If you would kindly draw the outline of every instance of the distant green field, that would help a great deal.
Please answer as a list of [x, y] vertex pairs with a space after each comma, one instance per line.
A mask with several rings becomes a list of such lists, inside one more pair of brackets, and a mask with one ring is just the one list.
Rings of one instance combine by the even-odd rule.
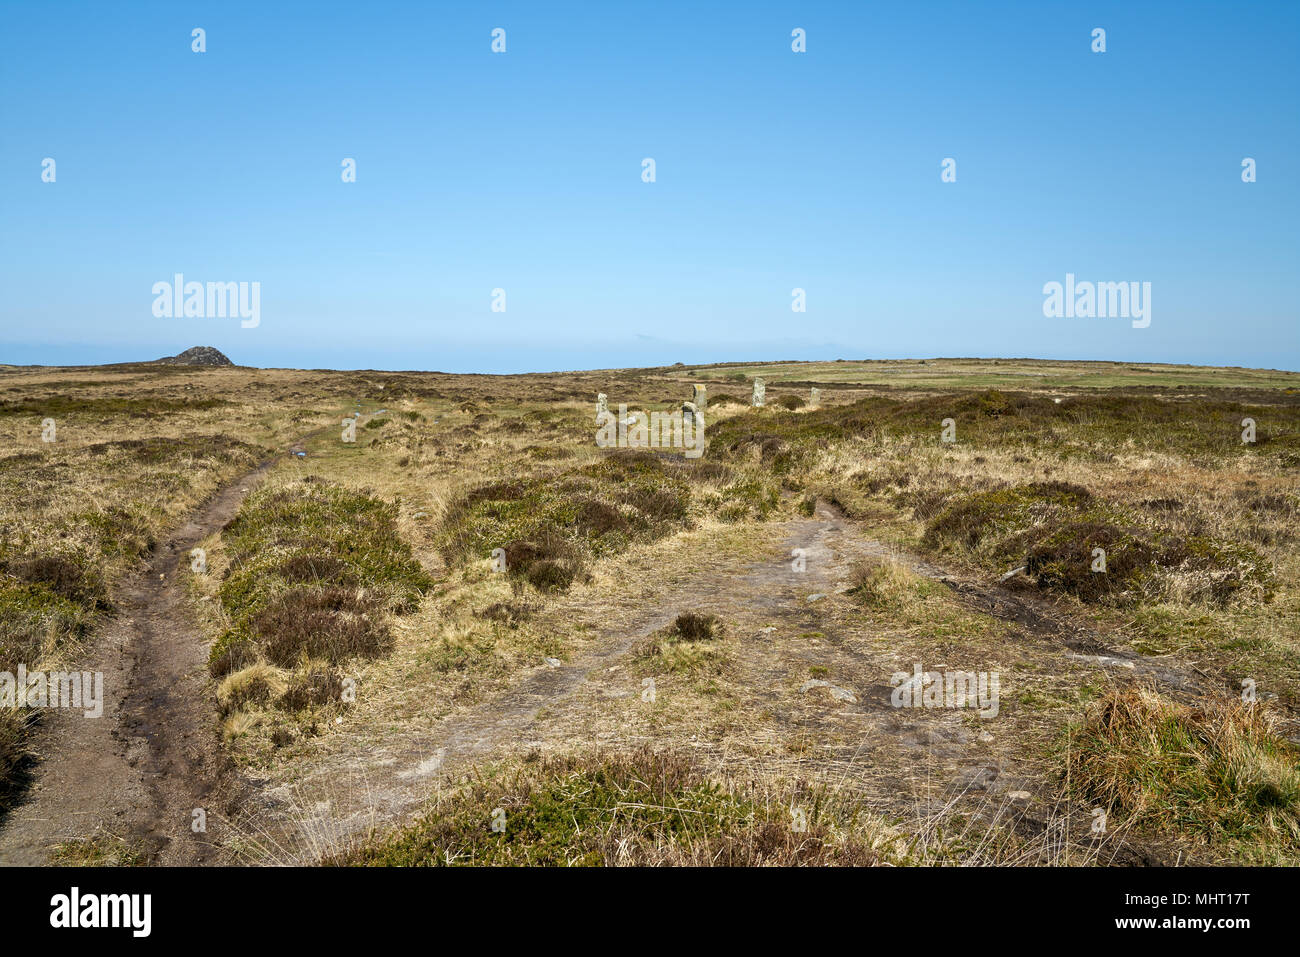
[[1300, 389], [1300, 373], [1283, 371], [1117, 362], [1071, 362], [1044, 360], [934, 359], [930, 360], [883, 360], [756, 364], [689, 367], [681, 371], [684, 376], [716, 381], [747, 381], [758, 375], [774, 386], [786, 382], [817, 382], [924, 389], [971, 388], [1053, 389], [1078, 390], [1152, 386], [1241, 389]]

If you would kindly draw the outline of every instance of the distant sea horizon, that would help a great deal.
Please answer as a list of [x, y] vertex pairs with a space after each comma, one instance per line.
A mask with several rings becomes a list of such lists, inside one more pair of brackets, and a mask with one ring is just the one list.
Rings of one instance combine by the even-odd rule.
[[724, 344], [686, 345], [652, 340], [642, 344], [619, 343], [603, 347], [566, 348], [562, 346], [518, 344], [499, 349], [454, 345], [439, 349], [423, 344], [419, 350], [389, 346], [352, 351], [314, 345], [300, 350], [281, 347], [253, 350], [211, 339], [151, 346], [135, 344], [0, 344], [0, 365], [59, 367], [94, 366], [150, 361], [175, 355], [194, 346], [212, 346], [227, 356], [234, 364], [251, 368], [349, 371], [434, 372], [453, 374], [511, 375], [595, 371], [604, 369], [662, 367], [681, 363], [688, 366], [741, 363], [751, 365], [785, 362], [874, 361], [932, 361], [959, 359], [992, 361], [1103, 362], [1126, 364], [1254, 369], [1263, 371], [1300, 372], [1300, 368], [1269, 363], [1263, 356], [1154, 358], [1142, 355], [987, 355], [885, 351], [871, 353], [857, 346], [763, 343], [728, 347]]

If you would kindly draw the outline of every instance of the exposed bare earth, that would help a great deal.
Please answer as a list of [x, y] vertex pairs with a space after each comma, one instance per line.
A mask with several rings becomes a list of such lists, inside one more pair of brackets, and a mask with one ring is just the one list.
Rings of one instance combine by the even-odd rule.
[[[832, 381], [835, 403], [810, 415], [789, 405], [753, 411], [732, 367], [491, 380], [437, 375], [276, 373], [238, 369], [177, 370], [156, 365], [107, 381], [18, 378], [1, 424], [19, 451], [0, 462], [1, 586], [25, 615], [62, 604], [20, 605], [29, 595], [35, 567], [78, 568], [111, 584], [112, 617], [96, 617], [102, 590], [79, 604], [98, 630], [68, 627], [63, 646], [14, 626], [5, 662], [103, 672], [106, 696], [104, 718], [45, 708], [45, 725], [25, 743], [42, 759], [0, 830], [0, 864], [46, 864], [59, 843], [104, 839], [153, 864], [308, 862], [413, 819], [439, 789], [540, 757], [659, 748], [684, 751], [703, 772], [725, 782], [814, 782], [918, 835], [949, 806], [976, 826], [992, 817], [1054, 837], [1063, 811], [1074, 848], [1068, 862], [1233, 861], [1243, 842], [1140, 825], [1100, 851], [1087, 829], [1094, 794], [1071, 785], [1065, 728], [1118, 690], [1147, 685], [1193, 710], [1239, 701], [1249, 678], [1288, 742], [1295, 745], [1295, 514], [1295, 387], [1245, 380], [1203, 402], [1181, 396], [1011, 397], [993, 391], [892, 398], [865, 390], [847, 367], [789, 368], [794, 383], [770, 382], [769, 398], [802, 399], [806, 383]], [[236, 563], [238, 530], [219, 535], [268, 466], [226, 485], [185, 519], [195, 502], [273, 447], [295, 450], [268, 481], [294, 501], [337, 485], [392, 507], [391, 543], [406, 544], [432, 583], [417, 604], [374, 622], [393, 638], [382, 657], [343, 657], [320, 671], [358, 692], [294, 705], [288, 693], [320, 662], [260, 661], [242, 674], [208, 675], [209, 640], [241, 628], [222, 586]], [[1015, 551], [926, 538], [936, 519], [993, 491], [1037, 489], [1048, 481], [1085, 489], [1114, 527], [1259, 548], [1280, 579], [1271, 602], [1246, 591], [1222, 605], [1198, 597], [1194, 566], [1170, 571], [1170, 590], [1114, 604], [1082, 597], [1008, 571]], [[488, 567], [487, 545], [459, 557], [446, 543], [488, 529], [461, 506], [475, 495], [507, 508], [579, 504], [616, 525], [639, 503], [680, 504], [683, 515], [629, 534], [627, 550], [604, 552], [560, 591]], [[590, 392], [677, 404], [694, 378], [720, 379], [707, 467], [643, 463], [656, 486], [619, 457], [590, 448]], [[968, 709], [894, 707], [890, 677], [916, 665], [936, 671], [1001, 675], [1001, 711], [993, 722]], [[713, 640], [665, 645], [676, 617], [685, 612], [716, 617], [722, 626]], [[320, 564], [353, 545], [345, 519], [306, 556]], [[930, 426], [951, 405], [963, 424], [961, 444], [943, 447]], [[512, 518], [488, 544], [532, 541], [549, 531]], [[1267, 426], [1258, 446], [1238, 448], [1236, 425], [1247, 412]], [[363, 404], [382, 407], [361, 419], [356, 442], [339, 441], [339, 421]], [[215, 556], [212, 575], [190, 575], [188, 551], [200, 543]], [[270, 522], [259, 552], [275, 560], [289, 533]], [[58, 445], [37, 437], [47, 408], [60, 417]], [[955, 361], [917, 374], [990, 376]], [[1065, 526], [1068, 515], [1034, 512], [1045, 530]], [[790, 567], [793, 548], [807, 556], [806, 572]], [[197, 808], [206, 811], [206, 833], [191, 830]], [[1280, 750], [1278, 781], [1295, 763]], [[1045, 373], [1030, 365], [997, 376]]]
[[[33, 749], [45, 757], [35, 770], [27, 798], [0, 827], [0, 864], [48, 865], [52, 849], [61, 842], [107, 835], [143, 852], [151, 863], [170, 865], [206, 864], [215, 860], [214, 846], [222, 842], [222, 814], [239, 786], [229, 758], [216, 737], [213, 718], [215, 707], [206, 673], [207, 640], [193, 620], [180, 571], [190, 564], [189, 550], [232, 518], [247, 491], [264, 477], [270, 462], [223, 488], [167, 541], [156, 546], [145, 569], [127, 579], [114, 596], [116, 615], [108, 621], [80, 669], [104, 674], [104, 712], [99, 719], [88, 719], [79, 711], [52, 709]], [[203, 809], [208, 819], [205, 833], [193, 827], [195, 809]]]
[[[332, 746], [307, 767], [297, 766], [292, 782], [270, 783], [239, 820], [241, 858], [261, 863], [305, 863], [346, 848], [415, 814], [441, 780], [476, 765], [537, 750], [561, 750], [579, 741], [629, 748], [649, 739], [607, 710], [611, 701], [631, 712], [673, 708], [674, 679], [659, 678], [652, 703], [628, 659], [635, 645], [685, 611], [704, 608], [725, 618], [741, 639], [737, 680], [750, 698], [744, 705], [780, 713], [784, 723], [804, 726], [812, 739], [839, 743], [801, 763], [796, 770], [806, 777], [867, 794], [873, 805], [906, 817], [958, 798], [1006, 806], [1006, 793], [1032, 784], [1006, 752], [1017, 732], [1001, 732], [1005, 745], [973, 732], [959, 714], [893, 708], [890, 687], [875, 679], [893, 670], [887, 651], [869, 650], [846, 634], [836, 634], [829, 606], [843, 598], [849, 566], [856, 560], [887, 555], [954, 590], [972, 610], [1013, 622], [1015, 638], [1061, 668], [1134, 669], [1173, 694], [1204, 693], [1193, 672], [1108, 649], [1094, 633], [1053, 613], [1049, 602], [982, 585], [863, 537], [866, 529], [821, 502], [813, 518], [792, 520], [767, 529], [766, 558], [738, 565], [721, 552], [703, 558], [685, 575], [672, 581], [668, 595], [618, 594], [605, 610], [588, 604], [555, 611], [598, 623], [622, 604], [618, 627], [600, 630], [571, 662], [537, 668], [502, 693], [423, 732], [398, 735], [369, 732], [331, 736]], [[862, 675], [862, 683], [848, 682], [855, 701], [837, 703], [792, 689], [815, 663], [838, 675]], [[702, 740], [694, 744], [712, 764], [735, 773], [749, 760], [743, 753], [708, 753], [717, 747]], [[802, 547], [808, 560], [805, 574], [791, 575], [789, 555]], [[1023, 827], [1035, 827], [1035, 817], [1021, 811]], [[1143, 861], [1144, 857], [1126, 848], [1124, 859]]]
[[[417, 812], [443, 774], [479, 762], [555, 742], [546, 712], [583, 707], [584, 696], [624, 699], [634, 707], [643, 703], [642, 686], [623, 666], [631, 646], [690, 608], [706, 608], [723, 614], [743, 636], [745, 684], [776, 707], [789, 706], [789, 720], [820, 724], [824, 708], [802, 715], [803, 701], [782, 701], [781, 685], [799, 670], [769, 637], [824, 627], [817, 602], [836, 600], [852, 560], [887, 555], [952, 588], [980, 612], [1014, 621], [1028, 638], [1091, 667], [1136, 667], [1173, 692], [1195, 689], [1197, 676], [1135, 656], [1110, 652], [1093, 633], [1053, 615], [1048, 602], [975, 583], [862, 537], [863, 530], [823, 503], [815, 516], [771, 528], [770, 557], [735, 567], [722, 555], [696, 569], [668, 602], [646, 601], [634, 613], [635, 626], [603, 631], [570, 663], [536, 669], [497, 697], [451, 717], [430, 732], [396, 736], [337, 735], [338, 743], [294, 781], [260, 792], [236, 772], [214, 731], [215, 704], [206, 675], [207, 643], [194, 623], [181, 576], [192, 547], [226, 523], [269, 467], [269, 463], [224, 488], [153, 554], [147, 569], [129, 579], [114, 598], [118, 614], [108, 623], [83, 669], [104, 672], [105, 702], [102, 720], [55, 709], [35, 748], [47, 757], [36, 770], [28, 799], [0, 828], [0, 864], [45, 865], [55, 844], [103, 833], [143, 850], [151, 864], [181, 865], [227, 862], [233, 817], [239, 858], [282, 863], [308, 862]], [[929, 715], [892, 709], [889, 686], [854, 687], [859, 700], [832, 713], [836, 722], [848, 721], [855, 741], [838, 759], [819, 761], [818, 776], [840, 784], [879, 763], [917, 772], [910, 786], [896, 779], [876, 797], [904, 814], [932, 785], [937, 766], [943, 770], [939, 800], [955, 789], [1003, 792], [1023, 783], [954, 719], [937, 728]], [[859, 659], [852, 670], [881, 674], [851, 647], [812, 641], [797, 657], [824, 665], [835, 658]], [[796, 546], [807, 554], [807, 574], [791, 576], [788, 557]], [[928, 761], [876, 755], [880, 748], [926, 753]], [[197, 834], [192, 827], [195, 809], [205, 809], [207, 830]], [[671, 682], [662, 682], [656, 696], [671, 695]], [[719, 755], [720, 764], [734, 764], [740, 756]], [[586, 618], [600, 620], [600, 609], [586, 609]], [[818, 737], [836, 736], [820, 727]]]

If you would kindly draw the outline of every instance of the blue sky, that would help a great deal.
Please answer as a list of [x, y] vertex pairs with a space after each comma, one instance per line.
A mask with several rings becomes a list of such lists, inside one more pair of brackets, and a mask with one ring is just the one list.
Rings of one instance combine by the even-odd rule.
[[[1300, 3], [1233, 3], [543, 3], [408, 4], [252, 3], [4, 4], [0, 22], [0, 362], [62, 364], [152, 358], [207, 343], [247, 365], [502, 372], [741, 360], [957, 356], [1092, 358], [1300, 369], [1300, 57]], [[1151, 282], [1151, 321], [1044, 318], [1042, 286], [1069, 273], [1082, 280]], [[189, 281], [260, 282], [260, 325], [245, 330], [235, 318], [155, 318], [152, 286], [179, 273]], [[1256, 159], [1258, 182], [1241, 182], [1242, 158]], [[943, 158], [957, 160], [957, 182], [940, 182]], [[792, 288], [806, 289], [807, 312], [791, 312]], [[192, 28], [205, 29], [207, 53], [191, 52]], [[807, 53], [791, 52], [793, 28], [807, 31]], [[506, 29], [506, 53], [490, 52], [494, 27]], [[356, 159], [357, 182], [340, 181], [343, 158]], [[1093, 28], [1106, 29], [1106, 53], [1091, 52]], [[41, 182], [43, 158], [56, 159], [56, 182]], [[656, 160], [656, 182], [642, 182], [642, 158]], [[494, 288], [506, 290], [506, 312], [490, 310]]]

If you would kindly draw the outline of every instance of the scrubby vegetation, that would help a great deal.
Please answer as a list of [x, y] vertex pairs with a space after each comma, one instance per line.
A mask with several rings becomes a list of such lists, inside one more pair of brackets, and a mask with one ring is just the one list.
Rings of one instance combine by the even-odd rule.
[[623, 552], [633, 541], [654, 541], [687, 524], [689, 492], [685, 479], [670, 472], [663, 457], [648, 453], [616, 455], [557, 474], [491, 483], [471, 489], [449, 509], [443, 523], [442, 550], [450, 563], [487, 559], [496, 548], [504, 549], [507, 573], [527, 579], [541, 592], [563, 590], [582, 574], [590, 560]]
[[638, 654], [644, 670], [652, 674], [673, 673], [718, 673], [727, 658], [719, 644], [724, 632], [723, 624], [716, 615], [696, 612], [685, 612], [678, 615], [672, 624], [640, 643]]
[[870, 865], [880, 863], [893, 849], [894, 834], [877, 818], [820, 791], [796, 784], [786, 789], [719, 783], [700, 773], [683, 754], [643, 749], [633, 753], [544, 759], [482, 777], [442, 792], [425, 815], [412, 826], [326, 863], [397, 866], [487, 865], [634, 866]]
[[66, 842], [56, 846], [51, 856], [51, 864], [64, 867], [136, 867], [148, 865], [147, 854], [119, 838], [106, 835], [101, 835], [94, 838]]
[[1237, 702], [1209, 702], [1196, 706], [1177, 703], [1146, 688], [1113, 691], [1091, 705], [1086, 720], [1070, 731], [1064, 776], [1071, 793], [1106, 810], [1111, 817], [1160, 831], [1189, 833], [1232, 849], [1242, 860], [1254, 863], [1280, 863], [1288, 860], [1300, 843], [1300, 750], [1278, 736], [1274, 720], [1262, 705]]
[[253, 725], [249, 712], [273, 707], [292, 713], [338, 702], [342, 683], [339, 667], [355, 659], [373, 659], [391, 652], [393, 641], [387, 616], [411, 611], [432, 583], [396, 529], [397, 506], [324, 480], [311, 477], [252, 493], [222, 534], [227, 563], [218, 593], [229, 626], [212, 644], [209, 667], [221, 683], [217, 693], [226, 717], [226, 735], [234, 739]]
[[961, 495], [928, 524], [923, 541], [932, 547], [959, 545], [1003, 566], [1021, 566], [1041, 587], [1068, 592], [1086, 601], [1110, 600], [1119, 602], [1156, 601], [1173, 596], [1189, 601], [1222, 604], [1243, 595], [1258, 602], [1272, 599], [1276, 583], [1271, 563], [1249, 545], [1219, 540], [1208, 535], [1176, 534], [1160, 527], [1158, 521], [1097, 498], [1083, 487], [1062, 481], [1013, 486]]
[[[20, 663], [30, 670], [51, 669], [75, 655], [94, 620], [111, 607], [110, 587], [117, 578], [139, 563], [182, 509], [210, 489], [219, 477], [253, 464], [264, 450], [222, 435], [153, 436], [85, 442], [105, 427], [128, 431], [124, 420], [159, 419], [185, 411], [217, 409], [226, 401], [147, 398], [98, 400], [58, 395], [0, 403], [0, 421], [12, 425], [25, 416], [57, 416], [62, 438], [0, 459], [0, 672], [15, 673]], [[29, 734], [40, 716], [30, 710], [0, 707], [0, 811], [18, 797], [28, 756]], [[39, 418], [31, 425], [39, 436]]]
[[851, 570], [848, 593], [857, 601], [869, 607], [877, 609], [895, 610], [914, 604], [918, 597], [935, 589], [933, 585], [927, 582], [900, 562], [892, 559], [856, 563]]
[[619, 452], [557, 472], [547, 472], [475, 486], [455, 500], [444, 516], [440, 548], [451, 565], [489, 558], [497, 548], [503, 550], [508, 574], [526, 580], [541, 592], [562, 591], [584, 576], [592, 561], [620, 554], [634, 543], [650, 543], [689, 527], [700, 514], [712, 514], [724, 521], [767, 517], [777, 508], [778, 492], [771, 482], [655, 452]]
[[[940, 446], [942, 421], [954, 420], [956, 444], [988, 448], [1028, 448], [1068, 458], [1104, 459], [1125, 448], [1219, 458], [1242, 454], [1272, 458], [1300, 451], [1300, 396], [1270, 395], [1270, 405], [1202, 398], [1160, 397], [1139, 393], [1079, 395], [1056, 399], [1045, 394], [990, 391], [898, 398], [874, 396], [786, 417], [772, 408], [755, 409], [710, 425], [712, 447], [731, 456], [765, 442], [783, 442], [781, 465], [787, 470], [811, 463], [817, 451], [829, 443], [859, 440], [878, 447], [882, 442], [912, 439]], [[1243, 444], [1241, 420], [1248, 417], [1257, 421], [1257, 436], [1254, 444]]]
[[[1103, 475], [1119, 455], [1160, 456], [1198, 468], [1219, 468], [1234, 460], [1247, 468], [1275, 469], [1300, 441], [1300, 406], [1291, 395], [1272, 395], [1270, 406], [1204, 398], [1168, 398], [1129, 393], [1057, 397], [992, 389], [981, 392], [912, 398], [871, 397], [790, 417], [774, 410], [751, 410], [716, 423], [710, 444], [724, 462], [757, 460], [779, 477], [788, 490], [825, 499], [852, 517], [873, 517], [882, 507], [907, 514], [920, 523], [918, 544], [937, 552], [957, 552], [999, 574], [1020, 567], [1040, 588], [1118, 606], [1177, 601], [1217, 606], [1268, 603], [1276, 593], [1279, 581], [1272, 559], [1258, 548], [1293, 540], [1287, 524], [1300, 517], [1300, 498], [1291, 493], [1251, 491], [1252, 479], [1237, 494], [1237, 506], [1212, 519], [1182, 500], [1162, 496], [1128, 499], [1079, 482], [1047, 478], [1010, 482], [1003, 474], [1064, 473]], [[1248, 417], [1258, 422], [1256, 442], [1243, 444], [1241, 422]], [[952, 420], [956, 442], [943, 442], [942, 423]], [[1002, 474], [987, 466], [996, 455]]]
[[[472, 781], [452, 780], [422, 821], [344, 859], [365, 863], [614, 863], [995, 862], [982, 816], [1003, 815], [1006, 792], [964, 775], [987, 767], [1017, 775], [1035, 810], [1006, 829], [1010, 860], [1042, 864], [1062, 859], [1044, 848], [1094, 848], [1092, 835], [1046, 830], [1036, 851], [1016, 843], [1054, 800], [1107, 808], [1142, 844], [1175, 846], [1182, 859], [1297, 862], [1291, 770], [1300, 696], [1297, 674], [1300, 388], [1288, 373], [948, 360], [901, 364], [858, 362], [481, 377], [426, 373], [149, 369], [0, 373], [0, 670], [67, 657], [112, 605], [116, 581], [221, 481], [292, 447], [209, 551], [209, 574], [185, 578], [207, 636], [222, 735], [279, 787], [369, 741], [399, 767], [407, 731], [449, 723], [584, 675], [580, 693], [547, 701], [528, 727], [549, 752], [559, 740], [650, 740], [658, 750], [491, 765]], [[927, 712], [901, 714], [881, 732], [876, 708], [889, 673], [915, 663], [1001, 671], [1004, 697], [996, 724], [962, 716], [958, 735]], [[705, 457], [594, 447], [595, 392], [636, 409], [678, 409], [697, 381], [709, 382]], [[826, 798], [803, 833], [784, 825], [815, 791], [782, 785], [808, 769], [827, 772], [854, 802], [907, 817], [908, 838], [876, 841], [878, 819]], [[1278, 727], [1194, 700], [1253, 676]], [[31, 714], [0, 712], [0, 780], [17, 778]], [[1179, 701], [1104, 703], [1150, 673], [1176, 675]], [[917, 825], [909, 801], [969, 788], [941, 826]], [[65, 860], [117, 860], [117, 849], [71, 843]], [[790, 549], [815, 546], [806, 575], [788, 574]], [[340, 442], [339, 418], [361, 413], [356, 443]], [[768, 406], [749, 407], [753, 375], [768, 379]], [[1058, 754], [1063, 725], [1102, 699]], [[934, 758], [923, 785], [899, 763]], [[58, 443], [39, 440], [44, 415], [59, 420]], [[639, 697], [647, 675], [659, 684], [659, 706]], [[353, 707], [339, 704], [352, 677], [364, 692]], [[1123, 660], [1094, 661], [1089, 635]], [[856, 703], [804, 685], [830, 681]], [[1257, 421], [1256, 443], [1241, 442], [1243, 418]], [[494, 808], [506, 811], [505, 833], [490, 831]], [[701, 764], [673, 770], [679, 747]], [[823, 388], [820, 409], [807, 406], [809, 385]], [[871, 760], [854, 752], [871, 726]], [[720, 771], [744, 767], [743, 784]]]
[[204, 411], [229, 405], [227, 400], [213, 397], [189, 398], [166, 396], [132, 396], [76, 397], [61, 393], [53, 393], [45, 396], [0, 402], [0, 417], [71, 417], [104, 418], [118, 416], [137, 418], [155, 418], [179, 412]]

